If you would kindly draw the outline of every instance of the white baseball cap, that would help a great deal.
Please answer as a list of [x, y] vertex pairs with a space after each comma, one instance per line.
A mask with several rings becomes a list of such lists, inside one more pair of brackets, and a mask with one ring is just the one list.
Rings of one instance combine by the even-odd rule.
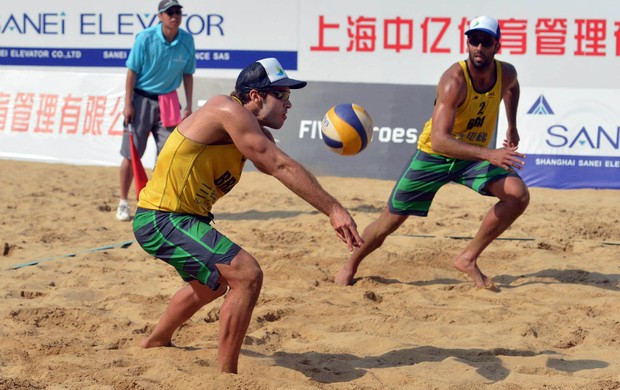
[[489, 34], [498, 40], [500, 39], [500, 27], [497, 19], [487, 16], [480, 16], [473, 19], [469, 25], [469, 29], [465, 32], [466, 36], [475, 31], [481, 31], [485, 32]]
[[235, 89], [238, 91], [247, 91], [255, 89], [259, 90], [268, 88], [272, 86], [281, 87], [288, 87], [292, 89], [298, 89], [306, 86], [307, 82], [289, 78], [279, 62], [276, 58], [265, 58], [252, 63], [242, 70], [237, 79]]

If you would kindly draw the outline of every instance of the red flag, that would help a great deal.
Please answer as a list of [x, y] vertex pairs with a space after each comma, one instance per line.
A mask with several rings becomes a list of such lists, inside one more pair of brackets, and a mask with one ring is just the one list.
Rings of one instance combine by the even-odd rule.
[[141, 159], [135, 146], [133, 137], [133, 133], [130, 127], [130, 141], [131, 155], [132, 165], [134, 176], [134, 181], [136, 192], [136, 197], [138, 200], [140, 192], [145, 186], [148, 180], [146, 173], [142, 164]]

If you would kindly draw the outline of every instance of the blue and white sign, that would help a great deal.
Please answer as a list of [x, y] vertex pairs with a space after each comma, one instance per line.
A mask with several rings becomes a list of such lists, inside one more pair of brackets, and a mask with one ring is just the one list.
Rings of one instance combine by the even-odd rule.
[[[520, 174], [529, 185], [559, 188], [611, 188], [620, 189], [620, 111], [617, 103], [620, 99], [620, 90], [581, 90], [577, 92], [567, 89], [550, 89], [524, 89], [521, 93], [518, 121], [521, 138], [520, 151], [527, 155], [526, 165]], [[499, 123], [500, 136], [506, 125], [505, 119]]]
[[[137, 1], [109, 0], [104, 3], [61, 0], [46, 3], [34, 0], [25, 0], [18, 3], [4, 4], [0, 16], [0, 65], [11, 66], [106, 68], [113, 71], [122, 71], [136, 34], [145, 29], [158, 23], [157, 1]], [[182, 28], [191, 33], [195, 40], [198, 76], [202, 69], [219, 70], [239, 69], [258, 58], [277, 57], [287, 70], [297, 70], [297, 37], [294, 29], [285, 28], [292, 33], [282, 34], [283, 26], [295, 24], [293, 20], [263, 23], [259, 34], [248, 33], [248, 27], [256, 23], [256, 16], [266, 12], [265, 3], [243, 3], [243, 12], [239, 12], [237, 5], [206, 4], [195, 0], [181, 1], [183, 7]], [[297, 15], [298, 2], [280, 0], [269, 0], [269, 9], [275, 9], [284, 14]], [[264, 39], [275, 35], [278, 39]]]

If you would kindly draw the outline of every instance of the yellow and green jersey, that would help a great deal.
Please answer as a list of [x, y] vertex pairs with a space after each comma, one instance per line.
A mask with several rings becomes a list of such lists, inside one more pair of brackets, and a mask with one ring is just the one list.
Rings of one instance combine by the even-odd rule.
[[[466, 61], [459, 61], [460, 66], [462, 67], [467, 86], [467, 93], [465, 101], [458, 107], [452, 134], [454, 138], [463, 142], [470, 144], [484, 147], [488, 147], [492, 139], [497, 123], [500, 103], [502, 98], [501, 93], [501, 82], [502, 78], [501, 63], [495, 59], [496, 69], [496, 81], [493, 87], [489, 90], [485, 92], [479, 92], [474, 89], [467, 66]], [[431, 140], [432, 118], [426, 122], [418, 143], [418, 149], [430, 154], [439, 154], [432, 149]]]
[[168, 138], [158, 157], [152, 177], [139, 195], [138, 207], [155, 210], [178, 213], [184, 213], [208, 216], [214, 203], [233, 188], [239, 181], [246, 159], [234, 144], [220, 145], [206, 145], [195, 142], [187, 138], [175, 129]]

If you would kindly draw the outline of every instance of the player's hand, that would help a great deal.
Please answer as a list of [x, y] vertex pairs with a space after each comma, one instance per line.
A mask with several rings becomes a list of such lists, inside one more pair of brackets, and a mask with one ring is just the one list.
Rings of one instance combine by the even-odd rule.
[[330, 222], [335, 231], [337, 236], [344, 242], [347, 244], [349, 251], [353, 251], [354, 247], [359, 247], [363, 244], [363, 240], [357, 230], [357, 225], [349, 213], [343, 208], [338, 208], [330, 214]]
[[507, 146], [507, 141], [504, 141], [504, 147], [492, 151], [489, 159], [488, 160], [490, 163], [496, 166], [501, 167], [511, 172], [513, 172], [515, 169], [520, 170], [523, 168], [525, 155], [517, 152], [517, 146]]
[[506, 138], [503, 143], [504, 146], [512, 147], [514, 146], [515, 147], [519, 145], [520, 137], [518, 131], [516, 127], [509, 127], [507, 130], [506, 134]]

